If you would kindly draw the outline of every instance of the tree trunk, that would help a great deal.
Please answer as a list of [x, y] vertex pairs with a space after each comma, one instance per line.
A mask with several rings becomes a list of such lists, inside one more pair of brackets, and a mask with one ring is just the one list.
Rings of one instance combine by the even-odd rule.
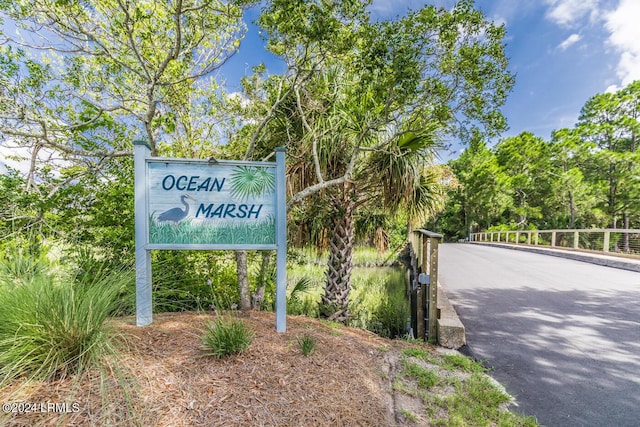
[[[623, 244], [624, 252], [626, 253], [630, 253], [630, 233], [626, 231], [623, 235]], [[630, 226], [630, 219], [629, 214], [625, 212], [623, 215], [623, 226], [625, 230], [628, 230]]]
[[272, 255], [272, 251], [262, 251], [262, 257], [260, 269], [260, 274], [259, 279], [258, 288], [252, 297], [252, 308], [255, 310], [260, 310], [264, 297], [267, 281], [268, 276], [270, 272], [270, 266]]
[[569, 229], [573, 229], [575, 227], [576, 217], [576, 211], [574, 199], [572, 191], [569, 191], [568, 196], [569, 194], [569, 200], [570, 220]]
[[238, 287], [239, 285], [240, 301], [239, 308], [242, 310], [249, 310], [252, 308], [251, 301], [249, 284], [248, 275], [248, 271], [247, 252], [240, 250], [235, 252], [237, 265]]
[[334, 212], [330, 226], [328, 267], [324, 292], [321, 299], [320, 312], [321, 316], [329, 320], [346, 323], [349, 316], [348, 307], [349, 303], [350, 283], [352, 268], [352, 256], [354, 240], [354, 211], [355, 205], [350, 186], [347, 182], [342, 190], [336, 194], [331, 202]]

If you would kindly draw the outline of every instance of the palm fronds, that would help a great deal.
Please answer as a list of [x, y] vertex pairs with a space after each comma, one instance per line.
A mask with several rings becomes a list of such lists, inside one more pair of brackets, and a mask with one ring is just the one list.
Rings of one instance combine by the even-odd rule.
[[231, 192], [233, 197], [242, 200], [259, 197], [275, 190], [275, 177], [273, 173], [265, 168], [246, 166], [237, 166], [234, 170], [231, 176]]

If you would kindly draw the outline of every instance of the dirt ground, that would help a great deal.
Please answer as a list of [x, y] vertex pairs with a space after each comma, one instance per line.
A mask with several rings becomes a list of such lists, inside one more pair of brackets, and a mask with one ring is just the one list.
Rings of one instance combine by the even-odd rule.
[[[170, 313], [155, 315], [153, 325], [137, 328], [133, 318], [115, 320], [114, 325], [123, 335], [121, 349], [102, 369], [91, 372], [80, 379], [72, 378], [39, 383], [17, 384], [0, 391], [0, 401], [16, 403], [26, 402], [35, 403], [36, 412], [0, 414], [0, 425], [20, 426], [49, 425], [79, 426], [92, 425], [189, 426], [323, 426], [332, 425], [389, 426], [411, 424], [403, 418], [398, 408], [401, 400], [403, 407], [410, 405], [405, 395], [400, 399], [393, 387], [401, 348], [411, 345], [403, 341], [385, 339], [363, 330], [335, 326], [305, 317], [287, 317], [287, 333], [275, 332], [275, 314], [263, 312], [238, 312], [231, 314], [241, 318], [256, 332], [252, 344], [244, 354], [221, 359], [205, 356], [201, 346], [202, 331], [216, 316], [212, 313]], [[317, 344], [315, 352], [308, 357], [303, 355], [296, 340], [303, 334], [313, 337]], [[422, 344], [423, 349], [435, 351], [433, 346]], [[43, 403], [49, 409], [41, 413]]]

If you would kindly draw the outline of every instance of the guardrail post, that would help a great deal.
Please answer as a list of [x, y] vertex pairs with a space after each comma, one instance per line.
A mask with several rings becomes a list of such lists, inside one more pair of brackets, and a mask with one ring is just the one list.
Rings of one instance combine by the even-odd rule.
[[579, 233], [578, 231], [574, 231], [574, 236], [573, 247], [574, 249], [578, 249], [579, 247]]
[[438, 253], [439, 237], [430, 237], [430, 251], [429, 256], [430, 260], [429, 275], [430, 273], [429, 298], [429, 302], [428, 337], [431, 342], [437, 340], [437, 322], [439, 315], [437, 306], [438, 298]]
[[534, 234], [534, 245], [537, 246], [539, 241], [539, 235], [538, 231], [535, 231]]
[[[417, 336], [424, 340], [426, 336], [426, 321], [429, 314], [427, 303], [429, 294], [428, 293], [429, 285], [421, 283], [419, 286], [419, 295], [418, 300], [419, 304], [418, 313], [418, 326]], [[429, 273], [428, 270], [430, 268], [429, 259], [429, 253], [430, 239], [423, 235], [421, 235], [420, 243], [421, 251], [421, 266], [420, 273]]]
[[551, 240], [550, 244], [551, 244], [552, 247], [555, 247], [556, 245], [556, 231], [552, 231]]
[[604, 232], [603, 251], [605, 252], [609, 252], [610, 244], [610, 231], [606, 231]]
[[515, 233], [515, 244], [519, 244], [520, 233], [521, 232], [517, 231]]

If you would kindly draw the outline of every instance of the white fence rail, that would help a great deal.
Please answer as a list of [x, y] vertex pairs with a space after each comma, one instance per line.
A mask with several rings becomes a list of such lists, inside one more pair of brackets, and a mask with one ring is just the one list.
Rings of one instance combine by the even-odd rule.
[[540, 230], [494, 231], [472, 233], [470, 239], [476, 242], [487, 242], [552, 247], [636, 256], [640, 257], [640, 229], [559, 229], [557, 230]]

